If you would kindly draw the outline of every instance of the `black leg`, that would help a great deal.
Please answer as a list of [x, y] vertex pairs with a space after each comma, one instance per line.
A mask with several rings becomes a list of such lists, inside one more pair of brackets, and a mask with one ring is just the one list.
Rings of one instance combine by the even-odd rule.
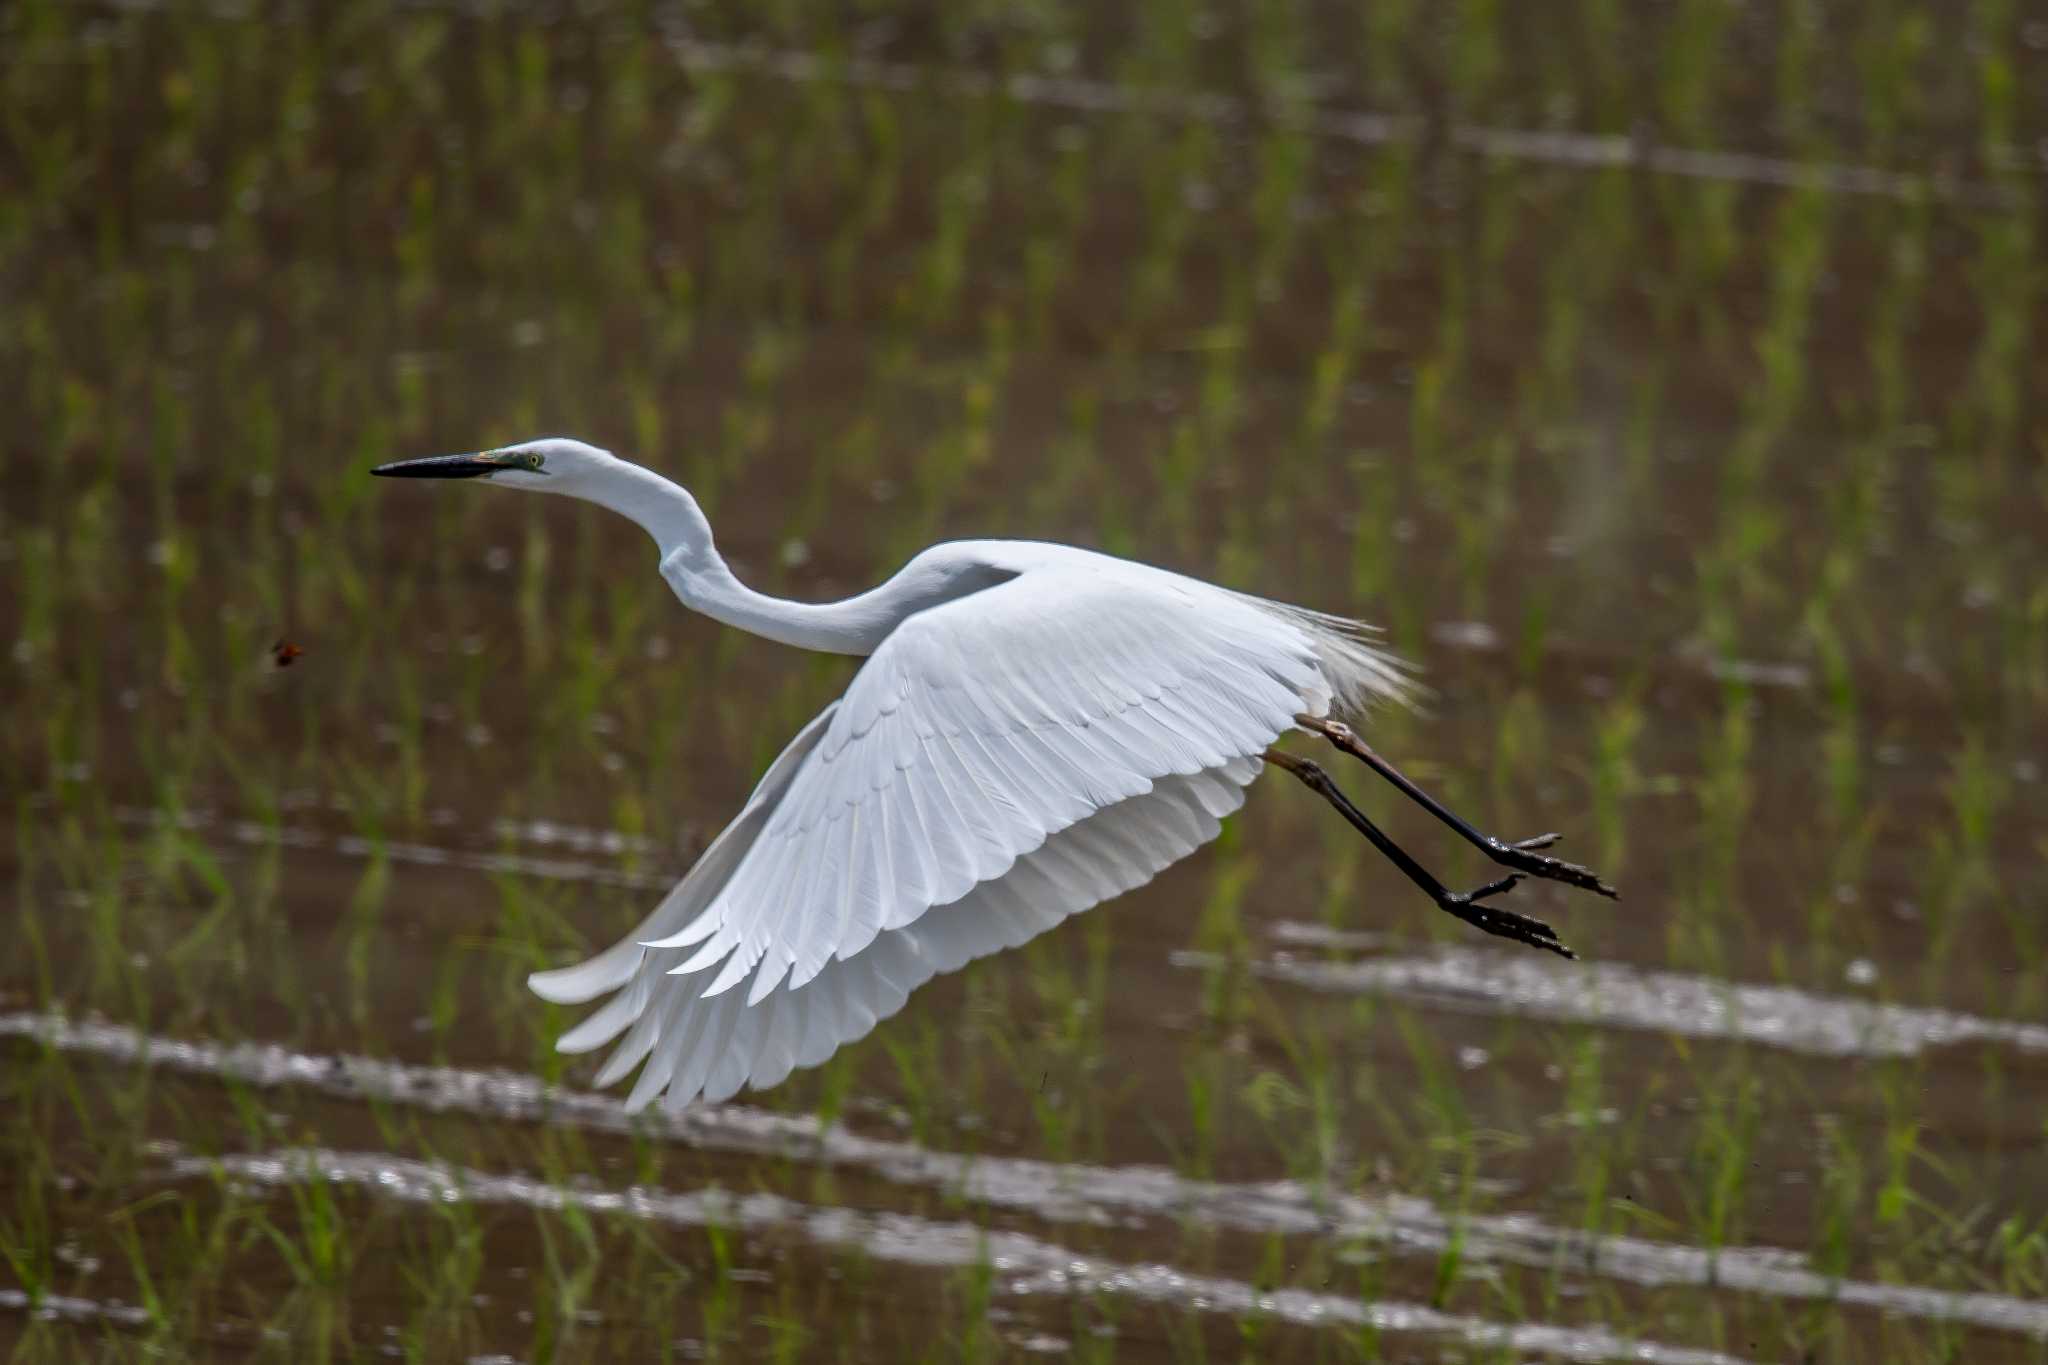
[[1303, 728], [1323, 736], [1338, 749], [1362, 761], [1406, 795], [1483, 852], [1495, 863], [1537, 877], [1553, 880], [1618, 899], [1618, 892], [1586, 867], [1534, 852], [1556, 842], [1562, 835], [1550, 833], [1511, 843], [1481, 832], [1435, 800], [1362, 741], [1346, 724], [1303, 714], [1295, 719]]
[[1515, 873], [1469, 892], [1453, 893], [1351, 804], [1327, 772], [1316, 763], [1272, 748], [1264, 753], [1265, 760], [1285, 769], [1326, 799], [1387, 858], [1430, 897], [1438, 908], [1481, 930], [1570, 958], [1576, 956], [1546, 923], [1483, 902], [1488, 898], [1510, 890], [1521, 878]]

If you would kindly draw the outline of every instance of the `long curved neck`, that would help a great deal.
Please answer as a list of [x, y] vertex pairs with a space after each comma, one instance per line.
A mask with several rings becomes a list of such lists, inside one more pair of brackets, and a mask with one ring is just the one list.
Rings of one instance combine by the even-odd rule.
[[709, 523], [695, 499], [683, 488], [647, 469], [624, 462], [606, 478], [575, 494], [618, 512], [645, 528], [660, 549], [660, 571], [685, 605], [718, 621], [785, 644], [814, 651], [870, 655], [903, 618], [945, 596], [919, 590], [908, 574], [899, 574], [873, 590], [837, 602], [812, 604], [771, 597], [740, 584], [714, 545]]

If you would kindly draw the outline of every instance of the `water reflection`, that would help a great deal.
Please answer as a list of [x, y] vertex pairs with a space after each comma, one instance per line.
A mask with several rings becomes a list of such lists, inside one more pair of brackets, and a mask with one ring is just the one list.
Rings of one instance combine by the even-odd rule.
[[1463, 1345], [1578, 1361], [1637, 1361], [1649, 1365], [1740, 1365], [1740, 1357], [1617, 1335], [1603, 1327], [1493, 1322], [1414, 1304], [1286, 1288], [1265, 1290], [1231, 1279], [1189, 1273], [1164, 1264], [1108, 1262], [1031, 1236], [970, 1223], [809, 1205], [764, 1192], [740, 1195], [714, 1189], [681, 1193], [642, 1187], [619, 1190], [570, 1189], [535, 1178], [443, 1166], [378, 1153], [291, 1149], [272, 1153], [173, 1160], [166, 1174], [179, 1179], [218, 1177], [250, 1185], [289, 1186], [313, 1179], [361, 1187], [382, 1198], [408, 1202], [511, 1204], [551, 1211], [568, 1208], [689, 1228], [717, 1227], [745, 1231], [789, 1230], [822, 1247], [853, 1252], [896, 1265], [932, 1270], [989, 1266], [999, 1293], [1015, 1298], [1107, 1295], [1157, 1304], [1182, 1311], [1270, 1319], [1306, 1327], [1366, 1327], [1386, 1332], [1448, 1338]]
[[[615, 1097], [555, 1087], [522, 1073], [419, 1066], [356, 1055], [315, 1056], [274, 1045], [160, 1038], [115, 1025], [36, 1014], [0, 1015], [0, 1034], [112, 1060], [269, 1087], [298, 1087], [371, 1103], [621, 1133], [653, 1133], [703, 1150], [762, 1155], [859, 1170], [896, 1184], [931, 1189], [1056, 1223], [1112, 1227], [1152, 1218], [1252, 1235], [1309, 1236], [1434, 1260], [1455, 1244], [1466, 1258], [1545, 1268], [1645, 1287], [1688, 1285], [1779, 1299], [1821, 1301], [1893, 1315], [2048, 1338], [2048, 1302], [1846, 1278], [1817, 1272], [1800, 1252], [1768, 1247], [1701, 1248], [1628, 1236], [1592, 1236], [1525, 1214], [1448, 1216], [1426, 1200], [1404, 1195], [1368, 1196], [1318, 1189], [1288, 1180], [1233, 1185], [1190, 1180], [1158, 1167], [1107, 1167], [952, 1153], [733, 1104], [629, 1116]], [[450, 1172], [386, 1154], [313, 1153], [228, 1157], [227, 1168], [244, 1178], [279, 1183], [310, 1167], [331, 1180], [374, 1185], [399, 1198], [508, 1200], [558, 1208], [565, 1199], [586, 1208], [699, 1224], [709, 1219], [803, 1223], [831, 1245], [853, 1236], [894, 1236], [898, 1259], [917, 1264], [959, 1264], [980, 1225], [931, 1225], [920, 1219], [875, 1219], [808, 1208], [773, 1195], [565, 1192], [529, 1178]], [[1261, 1308], [1307, 1322], [1372, 1323], [1396, 1330], [1454, 1333], [1480, 1343], [1499, 1328], [1400, 1305], [1363, 1305], [1322, 1295], [1296, 1295]], [[1234, 1305], [1250, 1290], [1153, 1266], [1087, 1267], [1068, 1288], [1105, 1287], [1146, 1297], [1181, 1294], [1192, 1307]], [[1017, 1294], [1054, 1287], [1066, 1253], [1020, 1238], [1011, 1269], [1030, 1269]], [[1550, 1328], [1536, 1328], [1514, 1348], [1572, 1355]], [[179, 1170], [202, 1174], [212, 1161], [191, 1158]], [[1655, 1359], [1707, 1360], [1681, 1352]]]
[[[2048, 1052], [2048, 1025], [1819, 994], [1791, 987], [1738, 982], [1695, 974], [1649, 970], [1618, 962], [1548, 963], [1530, 956], [1452, 947], [1421, 955], [1375, 956], [1346, 961], [1281, 954], [1253, 961], [1250, 969], [1263, 978], [1323, 992], [1398, 996], [1458, 1011], [1569, 1021], [1697, 1038], [1734, 1040], [1814, 1055], [1837, 1057], [1911, 1057], [1933, 1048], [1982, 1043], [2029, 1053]], [[1353, 938], [1328, 939], [1314, 926], [1282, 923], [1279, 930], [1293, 942], [1349, 945]], [[1175, 952], [1170, 958], [1178, 966], [1208, 970], [1222, 963], [1212, 954]]]

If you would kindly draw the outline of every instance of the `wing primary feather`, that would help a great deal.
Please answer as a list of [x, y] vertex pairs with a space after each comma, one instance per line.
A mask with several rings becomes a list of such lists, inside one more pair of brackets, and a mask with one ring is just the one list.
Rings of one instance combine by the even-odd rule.
[[976, 880], [972, 870], [975, 856], [966, 831], [943, 782], [936, 775], [930, 740], [920, 741], [923, 760], [906, 778], [906, 794], [931, 845], [934, 877], [930, 890], [932, 904], [949, 903], [967, 892]]
[[936, 862], [936, 852], [912, 791], [917, 778], [915, 769], [899, 770], [892, 786], [892, 799], [889, 803], [890, 830], [897, 841], [896, 868], [907, 873], [891, 908], [884, 918], [883, 929], [897, 927], [910, 907], [927, 906], [936, 902], [940, 882]]
[[709, 1010], [703, 1001], [679, 994], [664, 1012], [664, 1021], [673, 1021], [675, 1028], [659, 1027], [655, 1031], [653, 1048], [646, 1055], [646, 1062], [625, 1103], [628, 1112], [638, 1112], [662, 1092], [673, 1074], [680, 1055], [702, 1029]]
[[950, 804], [962, 822], [973, 859], [970, 869], [972, 881], [982, 881], [999, 874], [1014, 855], [1007, 853], [1007, 842], [997, 825], [992, 805], [965, 761], [949, 727], [942, 725], [927, 747], [934, 760], [934, 774], [943, 785]]
[[993, 834], [975, 808], [976, 803], [959, 789], [966, 781], [964, 773], [956, 772], [958, 757], [942, 730], [924, 743], [929, 760], [928, 781], [921, 791], [931, 793], [934, 814], [957, 839], [957, 846], [963, 861], [952, 870], [956, 875], [948, 882], [949, 900], [958, 898], [974, 885], [1001, 869], [991, 866]]
[[576, 1026], [562, 1034], [556, 1043], [556, 1050], [565, 1054], [580, 1054], [604, 1045], [625, 1030], [640, 1013], [642, 1003], [630, 986], [618, 993], [602, 1007], [588, 1016]]
[[1077, 567], [1021, 570], [996, 587], [912, 614], [865, 661], [846, 693], [785, 748], [734, 821], [629, 939], [577, 966], [534, 976], [535, 990], [570, 1004], [617, 992], [559, 1040], [571, 1052], [616, 1042], [598, 1080], [607, 1084], [641, 1066], [629, 1103], [677, 1106], [776, 1082], [866, 1032], [933, 974], [1045, 931], [1071, 914], [1136, 885], [1215, 836], [1221, 819], [1240, 807], [1266, 746], [1302, 713], [1375, 688], [1390, 666], [1335, 626], [1157, 571], [1076, 560]]
[[890, 911], [890, 897], [897, 892], [892, 857], [892, 836], [885, 811], [878, 807], [871, 815], [876, 827], [868, 834], [860, 874], [850, 903], [851, 911], [838, 943], [831, 948], [831, 957], [841, 960], [850, 959], [868, 949], [876, 940]]
[[744, 1008], [743, 1001], [739, 996], [724, 996], [705, 1001], [705, 1024], [687, 1049], [679, 1049], [679, 1058], [663, 1104], [671, 1111], [678, 1110], [700, 1094], [710, 1070], [724, 1053]]
[[743, 1006], [735, 1011], [736, 1018], [729, 1037], [715, 1057], [705, 1078], [701, 1094], [707, 1102], [717, 1103], [728, 1099], [744, 1086], [759, 1059], [764, 1038], [764, 1029], [769, 1020], [767, 1011]]
[[759, 1090], [778, 1084], [794, 1070], [796, 1059], [793, 1026], [798, 1020], [799, 1003], [803, 998], [802, 993], [784, 992], [756, 1007], [770, 1012], [761, 1050], [747, 1083]]

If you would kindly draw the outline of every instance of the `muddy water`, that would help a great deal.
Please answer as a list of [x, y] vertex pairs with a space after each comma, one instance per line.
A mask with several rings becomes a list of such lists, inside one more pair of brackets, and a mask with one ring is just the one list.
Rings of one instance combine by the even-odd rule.
[[[202, 1357], [492, 1359], [1015, 1356], [1731, 1360], [2038, 1359], [2048, 1338], [2048, 1017], [2039, 790], [2048, 766], [2048, 491], [2039, 253], [2044, 36], [2022, 15], [1827, 5], [1801, 20], [1714, 5], [1572, 12], [1539, 34], [1516, 15], [1140, 7], [980, 24], [939, 9], [864, 16], [611, 6], [85, 7], [28, 1], [0, 17], [8, 209], [0, 218], [0, 398], [16, 416], [0, 473], [6, 871], [0, 1337], [23, 1360], [162, 1350]], [[1518, 957], [1437, 916], [1304, 792], [1266, 780], [1216, 847], [1045, 940], [930, 985], [871, 1039], [765, 1096], [637, 1126], [549, 1046], [571, 1019], [524, 992], [525, 972], [611, 941], [699, 853], [784, 738], [843, 685], [848, 667], [722, 633], [669, 600], [636, 533], [553, 500], [370, 484], [367, 464], [548, 430], [581, 432], [690, 483], [749, 582], [812, 600], [860, 589], [933, 538], [993, 533], [1075, 540], [1381, 623], [1434, 689], [1422, 713], [1374, 717], [1374, 743], [1478, 823], [1515, 838], [1552, 828], [1623, 887], [1619, 904], [1519, 887], [1587, 960]], [[1448, 881], [1486, 877], [1423, 816], [1351, 770], [1353, 793]]]

